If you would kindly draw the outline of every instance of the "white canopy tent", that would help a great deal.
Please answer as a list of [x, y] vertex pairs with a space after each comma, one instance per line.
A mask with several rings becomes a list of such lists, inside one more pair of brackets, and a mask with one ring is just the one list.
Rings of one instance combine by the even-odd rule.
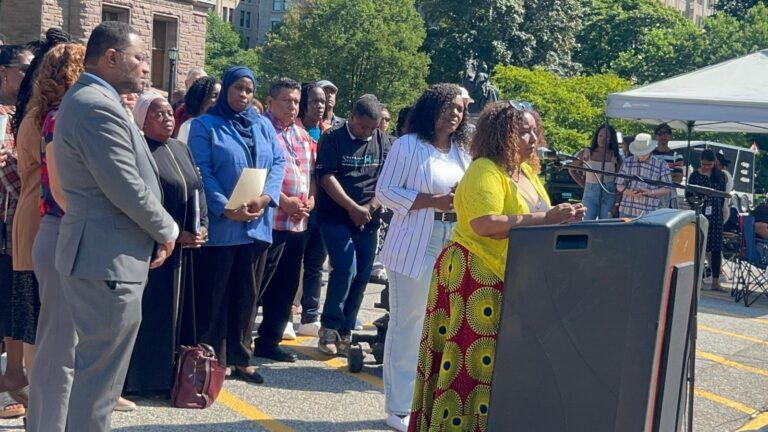
[[[628, 91], [609, 95], [606, 116], [610, 118], [631, 119], [653, 124], [666, 123], [675, 128], [688, 130], [687, 155], [691, 153], [691, 131], [768, 133], [768, 49]], [[695, 337], [696, 327], [694, 318], [689, 322], [691, 335], [690, 344], [690, 368], [688, 378], [690, 389], [695, 386]], [[686, 430], [691, 430], [693, 423], [693, 391], [689, 391], [687, 401], [687, 413]], [[695, 268], [700, 268], [701, 258], [697, 251]], [[698, 296], [694, 294], [693, 311], [698, 308]], [[697, 293], [698, 276], [694, 283], [694, 293]], [[697, 243], [700, 229], [696, 229]], [[686, 163], [686, 178], [688, 168]]]
[[768, 49], [760, 51], [655, 83], [624, 92], [609, 94], [606, 115], [611, 118], [631, 119], [653, 124], [665, 122], [678, 129], [692, 129], [698, 131], [768, 133]]

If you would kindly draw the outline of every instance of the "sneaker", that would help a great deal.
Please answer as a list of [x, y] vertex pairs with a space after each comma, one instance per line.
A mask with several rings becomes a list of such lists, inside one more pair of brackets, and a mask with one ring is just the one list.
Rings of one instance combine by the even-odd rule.
[[712, 282], [712, 278], [711, 276], [707, 276], [702, 279], [704, 280], [702, 280], [704, 284], [711, 284]]
[[289, 321], [286, 326], [283, 333], [282, 340], [296, 340], [296, 334], [294, 330], [293, 323], [293, 322]]
[[364, 326], [362, 322], [358, 319], [356, 319], [355, 323], [354, 330], [359, 331], [364, 330]]
[[298, 334], [303, 336], [318, 337], [319, 332], [321, 325], [319, 321], [304, 324], [300, 324], [296, 332]]
[[721, 274], [719, 278], [719, 282], [722, 284], [724, 283], [728, 283], [730, 282], [730, 278], [724, 274]]
[[387, 426], [397, 431], [403, 432], [407, 432], [409, 423], [410, 416], [401, 417], [397, 415], [393, 414], [388, 414], [386, 421]]
[[374, 263], [374, 266], [369, 278], [369, 283], [379, 284], [383, 285], [387, 283], [388, 278], [387, 275], [386, 270], [383, 264], [379, 263]]
[[347, 357], [349, 353], [350, 346], [352, 341], [351, 335], [344, 336], [340, 336], [336, 343], [337, 356]]
[[325, 354], [334, 356], [338, 354], [337, 347], [337, 342], [340, 338], [338, 331], [332, 329], [328, 329], [321, 326], [318, 332], [318, 349]]

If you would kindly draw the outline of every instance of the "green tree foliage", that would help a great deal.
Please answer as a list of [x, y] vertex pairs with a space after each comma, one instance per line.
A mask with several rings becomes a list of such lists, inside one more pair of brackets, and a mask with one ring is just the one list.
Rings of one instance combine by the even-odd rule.
[[343, 113], [350, 108], [352, 101], [363, 94], [373, 93], [395, 113], [400, 108], [414, 102], [424, 88], [429, 62], [427, 55], [419, 51], [426, 34], [423, 21], [411, 0], [308, 0], [290, 12], [277, 30], [268, 35], [267, 44], [261, 49], [263, 72], [268, 80], [284, 75], [300, 81], [329, 79], [340, 88], [336, 111]]
[[647, 83], [667, 78], [697, 69], [701, 63], [701, 55], [707, 45], [700, 30], [696, 26], [689, 22], [689, 24], [676, 27], [655, 29], [645, 34], [637, 41], [637, 45], [631, 49], [620, 53], [613, 63], [610, 70], [618, 75], [639, 83]]
[[723, 13], [717, 14], [706, 19], [704, 25], [705, 49], [701, 50], [700, 67], [713, 64], [760, 50], [768, 48], [768, 6], [760, 3], [747, 11], [741, 20]]
[[425, 47], [432, 59], [429, 82], [457, 82], [461, 80], [468, 61], [475, 59], [488, 65], [491, 71], [496, 65], [507, 64], [529, 67], [540, 66], [560, 74], [571, 74], [578, 71], [578, 65], [571, 61], [571, 55], [575, 47], [575, 36], [580, 27], [583, 0], [445, 0], [422, 0], [421, 7], [429, 24], [428, 35]]
[[[514, 66], [498, 66], [495, 71], [493, 79], [500, 91], [502, 99], [514, 99], [520, 101], [529, 101], [542, 115], [546, 137], [550, 145], [555, 145], [558, 150], [572, 152], [589, 144], [592, 131], [605, 121], [604, 112], [608, 94], [625, 90], [631, 86], [630, 82], [612, 74], [600, 74], [591, 76], [561, 77], [554, 73], [541, 68], [528, 69]], [[631, 125], [627, 122], [620, 122], [617, 128], [633, 133], [641, 131], [643, 126]]]
[[738, 18], [742, 18], [746, 15], [748, 10], [758, 4], [766, 4], [765, 0], [718, 0], [714, 7], [716, 11], [721, 11], [728, 15]]
[[207, 21], [206, 44], [205, 69], [208, 74], [220, 78], [225, 70], [232, 66], [239, 65], [244, 65], [250, 68], [254, 73], [258, 74], [258, 56], [254, 50], [246, 49], [241, 48], [242, 44], [240, 36], [232, 27], [229, 23], [224, 22], [213, 10], [208, 15]]
[[[634, 75], [625, 70], [634, 66], [633, 61], [637, 64], [650, 60], [647, 55], [655, 56], [675, 64], [679, 63], [674, 50], [690, 40], [689, 34], [695, 34], [698, 30], [692, 22], [681, 16], [677, 10], [664, 6], [659, 0], [592, 0], [585, 14], [583, 27], [576, 37], [579, 47], [575, 55], [575, 60], [581, 63], [586, 73], [601, 73], [614, 71], [614, 63], [623, 55], [620, 72], [621, 76], [630, 77]], [[662, 47], [664, 52], [655, 53], [654, 49]], [[677, 42], [677, 37], [682, 37], [683, 41]], [[664, 72], [664, 68], [654, 68]], [[669, 56], [670, 50], [673, 55]]]
[[630, 78], [639, 83], [655, 81], [717, 63], [763, 49], [768, 48], [768, 7], [762, 4], [758, 4], [746, 12], [742, 19], [723, 13], [719, 13], [705, 19], [703, 31], [694, 26], [679, 26], [675, 28], [653, 30], [641, 38], [635, 49], [622, 52], [612, 66], [612, 70], [621, 76]]

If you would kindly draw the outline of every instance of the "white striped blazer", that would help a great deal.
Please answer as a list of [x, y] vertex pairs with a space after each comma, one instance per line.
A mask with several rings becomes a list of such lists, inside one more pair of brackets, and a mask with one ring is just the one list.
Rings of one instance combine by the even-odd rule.
[[[429, 158], [434, 146], [421, 140], [414, 134], [408, 134], [395, 141], [388, 155], [376, 185], [376, 195], [382, 204], [394, 212], [380, 255], [381, 261], [387, 268], [415, 279], [419, 276], [425, 257], [426, 251], [432, 232], [435, 208], [409, 210], [419, 193], [435, 194], [432, 190], [432, 176]], [[458, 147], [465, 172], [471, 161], [471, 157], [463, 148]]]

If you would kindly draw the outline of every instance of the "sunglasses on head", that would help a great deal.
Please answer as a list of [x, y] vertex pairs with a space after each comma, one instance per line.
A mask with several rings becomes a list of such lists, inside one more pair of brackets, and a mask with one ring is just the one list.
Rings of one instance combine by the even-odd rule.
[[18, 70], [22, 73], [26, 73], [29, 68], [30, 64], [26, 64], [16, 63], [18, 64], [14, 64], [4, 65], [4, 67], [9, 68], [13, 68]]
[[523, 111], [528, 112], [532, 111], [533, 107], [531, 103], [530, 102], [522, 101], [509, 100], [508, 102], [509, 106], [518, 111]]

